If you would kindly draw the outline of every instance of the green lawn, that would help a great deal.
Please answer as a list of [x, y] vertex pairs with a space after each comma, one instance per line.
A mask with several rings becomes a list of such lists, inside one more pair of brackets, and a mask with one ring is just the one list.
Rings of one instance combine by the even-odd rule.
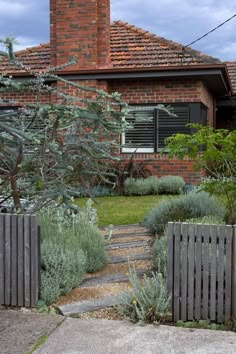
[[[173, 196], [166, 196], [150, 195], [148, 196], [137, 196], [129, 197], [125, 196], [107, 197], [97, 197], [96, 202], [92, 205], [97, 209], [99, 224], [99, 226], [116, 225], [123, 225], [137, 223], [141, 222], [144, 216], [154, 205], [158, 204], [161, 200], [169, 198], [173, 198]], [[77, 204], [82, 207], [86, 204], [87, 198], [81, 198], [76, 200]]]

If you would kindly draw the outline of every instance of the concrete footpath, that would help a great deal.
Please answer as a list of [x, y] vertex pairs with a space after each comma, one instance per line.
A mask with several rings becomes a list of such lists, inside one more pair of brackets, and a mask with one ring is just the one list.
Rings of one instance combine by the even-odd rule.
[[138, 353], [147, 354], [151, 353], [160, 354], [236, 354], [236, 334], [232, 332], [188, 329], [165, 326], [142, 326], [123, 321], [99, 320], [84, 320], [69, 318], [65, 318], [55, 315], [44, 315], [5, 310], [0, 311], [0, 354], [26, 354], [30, 352], [36, 343], [38, 345], [45, 340], [47, 341], [33, 353], [38, 354], [70, 354], [83, 353], [106, 354]]
[[39, 354], [70, 354], [83, 353], [106, 354], [120, 353], [165, 354], [224, 354], [236, 354], [236, 334], [232, 332], [228, 332], [208, 330], [187, 329], [165, 326], [155, 326], [151, 325], [145, 326], [136, 325], [122, 321], [96, 320], [82, 320], [67, 318], [53, 333], [45, 344], [34, 353]]
[[35, 343], [41, 338], [45, 336], [49, 336], [60, 324], [63, 320], [62, 316], [52, 315], [25, 313], [18, 311], [4, 310], [0, 310], [0, 354], [25, 354], [31, 350]]

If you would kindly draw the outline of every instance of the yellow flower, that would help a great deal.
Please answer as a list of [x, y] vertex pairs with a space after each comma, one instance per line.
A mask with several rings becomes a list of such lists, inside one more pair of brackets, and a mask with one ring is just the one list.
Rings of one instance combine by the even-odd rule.
[[129, 276], [129, 273], [127, 271], [126, 276]]
[[134, 300], [132, 302], [134, 305], [138, 303], [136, 302], [138, 301]]

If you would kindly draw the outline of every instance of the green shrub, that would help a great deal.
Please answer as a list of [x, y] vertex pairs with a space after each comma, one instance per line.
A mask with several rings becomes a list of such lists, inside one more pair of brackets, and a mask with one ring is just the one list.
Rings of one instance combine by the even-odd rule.
[[182, 177], [178, 176], [173, 176], [169, 175], [171, 176], [165, 176], [160, 178], [158, 182], [158, 189], [159, 189], [158, 193], [161, 194], [182, 194], [183, 192], [183, 188], [185, 184], [185, 183]]
[[41, 229], [42, 240], [41, 247], [42, 266], [41, 273], [41, 298], [48, 304], [57, 299], [60, 295], [65, 294], [73, 288], [78, 286], [82, 281], [85, 271], [92, 272], [101, 268], [106, 263], [105, 242], [96, 225], [96, 214], [91, 206], [90, 200], [86, 206], [79, 214], [73, 213], [68, 214], [67, 211], [60, 207], [48, 210], [43, 210], [40, 214], [38, 218]]
[[105, 250], [105, 243], [104, 239], [98, 229], [94, 225], [88, 224], [83, 222], [75, 225], [74, 226], [73, 232], [69, 242], [73, 245], [79, 244], [78, 245], [83, 251], [86, 256], [87, 261], [86, 262], [86, 272], [94, 272], [102, 268], [106, 264], [107, 258]]
[[145, 178], [140, 178], [136, 179], [132, 178], [127, 178], [124, 183], [124, 193], [127, 195], [134, 195], [138, 196], [145, 195], [158, 194], [158, 178], [154, 176], [150, 176], [150, 177], [143, 179]]
[[221, 224], [225, 224], [224, 219], [220, 217], [215, 215], [209, 215], [207, 216], [195, 218], [189, 219], [185, 222], [194, 223], [210, 224], [214, 224], [218, 225]]
[[129, 195], [136, 195], [137, 188], [136, 185], [136, 179], [134, 178], [127, 178], [126, 180], [125, 178], [124, 185], [124, 194]]
[[129, 270], [129, 278], [131, 285], [131, 290], [121, 293], [120, 298], [121, 300], [121, 304], [118, 308], [121, 314], [132, 321], [145, 323], [158, 322], [158, 323], [163, 322], [170, 316], [169, 309], [169, 301], [168, 294], [166, 286], [166, 282], [161, 274], [153, 273], [151, 278], [144, 276], [142, 281], [139, 280], [134, 269]]
[[154, 266], [157, 271], [162, 274], [164, 278], [166, 278], [167, 272], [167, 232], [164, 233], [166, 234], [162, 237], [156, 239], [153, 246], [153, 260]]
[[159, 181], [158, 177], [154, 176], [149, 176], [151, 177], [146, 178], [146, 182], [150, 187], [150, 194], [154, 194], [155, 195], [159, 194]]
[[135, 179], [133, 178], [127, 178], [124, 183], [124, 193], [127, 195], [134, 195], [139, 196], [146, 195], [150, 194], [150, 187], [146, 179], [142, 178]]
[[143, 225], [149, 228], [153, 233], [162, 234], [168, 222], [175, 221], [184, 221], [189, 219], [207, 216], [216, 216], [220, 218], [224, 218], [224, 209], [221, 205], [217, 199], [204, 192], [196, 193], [194, 192], [175, 199], [161, 201], [159, 205], [150, 210], [144, 219]]
[[93, 187], [90, 194], [94, 197], [110, 196], [114, 196], [119, 195], [118, 192], [113, 189], [113, 188], [101, 185], [97, 185]]
[[84, 277], [86, 264], [86, 258], [82, 250], [65, 247], [63, 248], [57, 242], [53, 242], [49, 239], [45, 238], [42, 242], [41, 249], [41, 281], [40, 296], [46, 303], [48, 305], [55, 301], [58, 297], [67, 293], [80, 284]]

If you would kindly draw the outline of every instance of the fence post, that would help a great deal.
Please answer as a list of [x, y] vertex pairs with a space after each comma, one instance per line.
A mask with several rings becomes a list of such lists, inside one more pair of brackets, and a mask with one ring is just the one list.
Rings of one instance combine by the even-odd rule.
[[174, 281], [173, 277], [174, 273], [174, 223], [170, 222], [168, 224], [168, 243], [167, 256], [168, 254], [167, 261], [167, 284], [168, 294], [170, 298], [170, 307], [172, 315], [173, 315], [173, 311], [174, 307], [173, 305], [174, 301], [173, 296], [173, 289]]
[[232, 317], [235, 321], [236, 319], [236, 225], [234, 225], [233, 228], [233, 233], [232, 252]]

